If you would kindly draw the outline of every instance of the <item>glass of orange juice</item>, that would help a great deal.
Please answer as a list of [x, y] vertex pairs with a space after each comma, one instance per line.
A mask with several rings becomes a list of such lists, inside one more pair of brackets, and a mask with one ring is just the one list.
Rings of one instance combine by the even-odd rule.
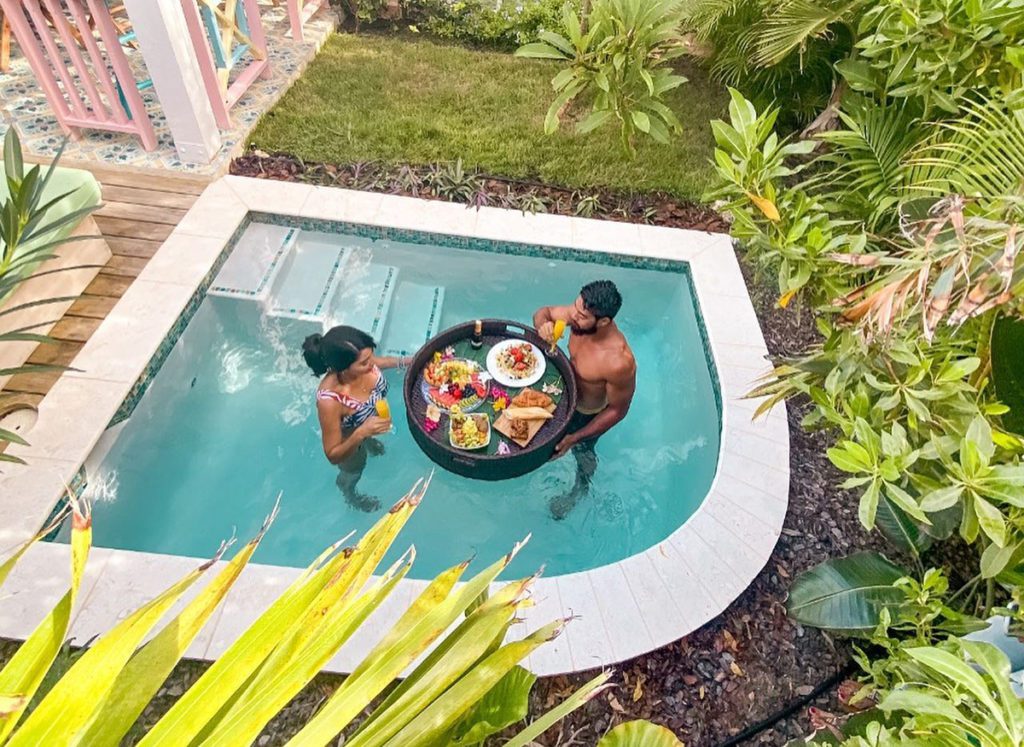
[[[375, 409], [378, 416], [386, 420], [391, 420], [392, 416], [389, 404], [386, 399], [380, 399], [375, 404]], [[394, 432], [394, 426], [392, 425], [388, 432], [390, 433]]]
[[563, 335], [565, 330], [566, 324], [565, 320], [556, 320], [553, 326], [551, 346], [549, 352], [550, 353], [554, 352], [559, 341]]

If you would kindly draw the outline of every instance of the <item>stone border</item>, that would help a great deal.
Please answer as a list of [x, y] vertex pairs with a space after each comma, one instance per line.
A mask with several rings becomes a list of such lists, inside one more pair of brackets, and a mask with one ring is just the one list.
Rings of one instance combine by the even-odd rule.
[[[235, 232], [251, 212], [275, 213], [298, 218], [336, 220], [430, 232], [688, 262], [720, 385], [722, 426], [718, 469], [708, 495], [694, 514], [668, 538], [643, 552], [607, 566], [536, 581], [533, 605], [509, 635], [514, 638], [558, 617], [577, 617], [559, 638], [537, 650], [527, 662], [533, 671], [545, 675], [596, 668], [632, 658], [681, 638], [719, 615], [744, 591], [767, 562], [780, 535], [788, 504], [790, 435], [784, 406], [753, 423], [750, 419], [758, 403], [741, 398], [757, 377], [768, 370], [766, 346], [729, 238], [720, 234], [485, 208], [476, 211], [458, 204], [307, 185], [227, 176], [207, 188], [74, 360], [75, 371], [64, 374], [40, 405], [38, 422], [28, 435], [33, 446], [8, 448], [32, 465], [7, 467], [0, 479], [0, 554], [32, 535], [44, 522], [95, 446], [121, 404]], [[71, 631], [79, 642], [103, 631], [196, 565], [195, 559], [95, 547], [85, 575]], [[24, 638], [67, 588], [68, 547], [58, 543], [36, 543], [8, 579], [0, 612], [0, 637]], [[299, 573], [298, 569], [253, 564], [247, 568], [215, 616], [186, 653], [193, 658], [215, 659]], [[329, 671], [348, 672], [428, 582], [407, 579], [326, 667]]]

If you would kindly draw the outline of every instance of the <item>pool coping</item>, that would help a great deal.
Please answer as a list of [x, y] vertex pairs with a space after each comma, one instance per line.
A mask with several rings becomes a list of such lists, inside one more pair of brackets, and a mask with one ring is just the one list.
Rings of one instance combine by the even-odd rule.
[[[185, 309], [229, 241], [251, 213], [272, 213], [300, 219], [340, 221], [459, 236], [687, 262], [720, 388], [722, 428], [718, 468], [707, 496], [686, 522], [654, 547], [615, 563], [585, 571], [536, 580], [533, 605], [509, 634], [514, 639], [558, 617], [576, 617], [561, 636], [534, 652], [526, 663], [536, 673], [546, 675], [590, 669], [627, 660], [684, 637], [725, 611], [763, 569], [779, 539], [789, 502], [789, 431], [784, 404], [754, 422], [750, 418], [760, 402], [741, 398], [768, 366], [766, 345], [728, 235], [490, 208], [468, 209], [461, 204], [227, 175], [209, 185], [73, 361], [75, 370], [64, 374], [43, 401], [27, 447], [13, 446], [7, 450], [30, 464], [6, 466], [0, 480], [0, 554], [28, 538], [41, 527]], [[197, 565], [194, 558], [94, 547], [72, 622], [72, 633], [80, 642], [104, 631]], [[0, 609], [0, 637], [24, 638], [67, 589], [68, 547], [57, 543], [37, 543], [21, 560], [1, 590], [6, 598]], [[190, 658], [215, 659], [301, 571], [252, 563], [186, 654]], [[348, 673], [428, 582], [406, 579], [324, 669]]]

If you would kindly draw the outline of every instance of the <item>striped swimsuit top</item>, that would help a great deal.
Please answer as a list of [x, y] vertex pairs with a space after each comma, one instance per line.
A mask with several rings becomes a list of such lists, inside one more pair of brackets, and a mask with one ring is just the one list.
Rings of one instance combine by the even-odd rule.
[[342, 430], [350, 431], [360, 426], [370, 417], [376, 414], [376, 403], [386, 397], [388, 393], [388, 382], [379, 369], [375, 365], [374, 369], [378, 378], [373, 388], [364, 402], [347, 395], [326, 389], [317, 390], [317, 400], [330, 400], [338, 402], [353, 411], [342, 419]]

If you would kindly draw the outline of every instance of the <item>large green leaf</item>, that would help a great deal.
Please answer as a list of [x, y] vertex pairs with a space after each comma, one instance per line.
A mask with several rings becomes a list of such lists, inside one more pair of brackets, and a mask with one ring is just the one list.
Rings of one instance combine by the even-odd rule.
[[490, 736], [517, 722], [526, 718], [529, 704], [529, 695], [537, 678], [534, 674], [520, 666], [515, 666], [482, 698], [468, 715], [458, 730], [453, 744], [464, 745], [472, 745], [480, 743]]
[[1004, 428], [1024, 436], [1024, 320], [1010, 317], [1000, 317], [996, 322], [992, 333], [991, 354], [992, 374], [996, 393], [1001, 402], [1011, 409], [1001, 418]]
[[878, 506], [875, 520], [876, 526], [886, 539], [899, 549], [916, 557], [929, 548], [933, 538], [924, 531], [899, 507], [893, 504], [890, 499], [883, 497]]
[[637, 720], [620, 724], [607, 733], [598, 743], [596, 747], [683, 747], [683, 743], [667, 728], [642, 720]]
[[827, 561], [801, 574], [792, 585], [787, 603], [789, 614], [804, 625], [852, 634], [864, 633], [876, 627], [882, 609], [895, 606], [903, 599], [903, 593], [892, 585], [907, 573], [876, 552], [865, 551], [843, 558]]

